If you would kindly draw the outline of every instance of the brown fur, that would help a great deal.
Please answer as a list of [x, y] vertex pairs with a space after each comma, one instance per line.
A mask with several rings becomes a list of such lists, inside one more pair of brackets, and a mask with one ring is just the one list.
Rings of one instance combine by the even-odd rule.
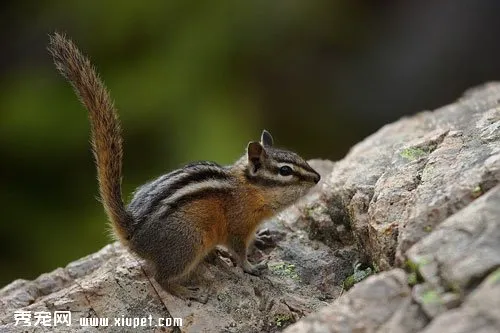
[[[274, 213], [267, 203], [264, 189], [254, 186], [248, 184], [244, 181], [244, 177], [238, 176], [239, 180], [241, 183], [240, 192], [232, 199], [236, 202], [230, 202], [233, 207], [239, 207], [239, 210], [234, 211], [234, 208], [230, 212], [232, 222], [229, 226], [229, 234], [233, 236], [237, 236], [242, 238], [247, 246], [250, 244], [254, 237], [256, 230], [265, 219], [271, 217]], [[246, 204], [241, 205], [241, 201]], [[226, 239], [226, 245], [229, 240]]]
[[53, 57], [57, 68], [60, 72], [72, 85], [76, 93], [88, 111], [91, 127], [91, 141], [98, 174], [100, 196], [104, 207], [115, 233], [125, 245], [129, 239], [132, 219], [126, 211], [121, 194], [122, 160], [123, 153], [122, 146], [121, 128], [117, 112], [108, 91], [89, 60], [77, 48], [72, 41], [60, 34], [56, 33], [50, 37], [49, 50]]
[[202, 235], [202, 242], [204, 246], [204, 252], [208, 252], [228, 237], [228, 221], [224, 206], [225, 206], [223, 198], [216, 196], [213, 196], [190, 202], [184, 209], [186, 216], [189, 216], [189, 223], [195, 226], [195, 229], [199, 231]]
[[[238, 191], [229, 198], [224, 198], [214, 195], [193, 201], [183, 207], [184, 214], [189, 217], [189, 223], [194, 226], [202, 235], [205, 255], [217, 245], [225, 245], [229, 247], [231, 239], [235, 237], [239, 237], [244, 240], [247, 247], [253, 240], [256, 230], [265, 219], [272, 216], [273, 212], [266, 203], [266, 198], [263, 189], [243, 183], [244, 177], [238, 177], [242, 183]], [[245, 203], [243, 206], [241, 202]]]

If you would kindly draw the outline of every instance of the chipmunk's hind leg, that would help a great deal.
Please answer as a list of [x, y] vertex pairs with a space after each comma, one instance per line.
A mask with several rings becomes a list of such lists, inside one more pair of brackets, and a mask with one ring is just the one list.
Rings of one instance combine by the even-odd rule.
[[194, 264], [195, 268], [189, 268], [178, 275], [172, 275], [172, 270], [166, 269], [164, 268], [168, 266], [158, 266], [155, 270], [155, 280], [161, 285], [163, 289], [175, 296], [187, 300], [192, 300], [204, 304], [208, 301], [209, 290], [201, 287], [202, 286], [185, 286], [184, 284], [188, 281], [189, 277], [193, 270], [197, 270], [196, 267], [199, 261]]
[[[183, 285], [189, 276], [197, 267], [204, 256], [204, 251], [205, 247], [202, 243], [202, 235], [195, 232], [190, 232], [185, 223], [183, 228], [175, 228], [176, 221], [169, 221], [169, 223], [163, 226], [163, 230], [160, 234], [161, 240], [153, 244], [163, 244], [152, 251], [148, 251], [150, 256], [150, 261], [154, 267], [156, 281], [167, 291], [180, 298], [193, 300], [202, 303], [206, 303], [208, 299], [208, 293], [200, 287], [187, 287]], [[151, 256], [154, 252], [154, 257]]]
[[182, 299], [187, 300], [192, 300], [198, 302], [202, 304], [206, 304], [208, 300], [209, 296], [209, 291], [207, 288], [197, 287], [187, 287], [177, 282], [169, 282], [165, 283], [160, 284], [166, 291], [175, 296]]

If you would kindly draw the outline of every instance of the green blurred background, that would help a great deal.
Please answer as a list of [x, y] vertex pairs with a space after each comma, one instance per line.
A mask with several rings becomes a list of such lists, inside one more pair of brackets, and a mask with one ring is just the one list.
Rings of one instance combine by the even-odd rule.
[[67, 33], [94, 61], [112, 93], [120, 112], [125, 135], [124, 190], [128, 198], [135, 186], [192, 160], [213, 160], [223, 164], [230, 163], [242, 154], [248, 141], [257, 139], [263, 127], [272, 132], [278, 145], [294, 149], [307, 158], [340, 159], [351, 146], [386, 123], [424, 109], [432, 109], [454, 100], [467, 88], [500, 77], [500, 2], [496, 0], [482, 1], [371, 1], [367, 0], [259, 1], [82, 1], [42, 0], [29, 2], [5, 1], [0, 12], [2, 49], [0, 57], [0, 196], [2, 207], [0, 230], [0, 287], [17, 277], [29, 279], [97, 250], [109, 242], [105, 216], [96, 196], [95, 172], [88, 142], [88, 123], [86, 115], [69, 86], [56, 72], [46, 51], [47, 34], [56, 30]]

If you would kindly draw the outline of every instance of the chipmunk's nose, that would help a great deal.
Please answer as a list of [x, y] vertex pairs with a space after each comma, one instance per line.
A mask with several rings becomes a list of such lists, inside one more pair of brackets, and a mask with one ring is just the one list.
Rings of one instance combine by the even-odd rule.
[[317, 172], [316, 175], [314, 179], [314, 181], [316, 184], [320, 181], [321, 177]]

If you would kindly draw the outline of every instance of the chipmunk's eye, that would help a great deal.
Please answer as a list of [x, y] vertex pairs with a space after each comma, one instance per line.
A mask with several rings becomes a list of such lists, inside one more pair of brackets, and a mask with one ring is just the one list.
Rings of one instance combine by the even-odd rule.
[[286, 165], [279, 168], [279, 174], [282, 176], [288, 176], [292, 174], [293, 172], [292, 168]]

